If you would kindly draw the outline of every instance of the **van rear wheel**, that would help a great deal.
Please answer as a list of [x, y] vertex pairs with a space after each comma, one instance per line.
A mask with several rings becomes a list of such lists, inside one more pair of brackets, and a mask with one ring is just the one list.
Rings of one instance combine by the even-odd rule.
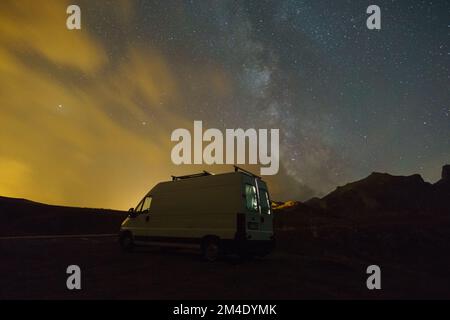
[[202, 255], [205, 260], [211, 262], [216, 261], [219, 257], [221, 252], [220, 247], [219, 240], [211, 237], [212, 238], [207, 238], [203, 241], [202, 246]]
[[121, 247], [124, 252], [132, 252], [134, 248], [134, 244], [132, 234], [129, 232], [125, 232], [120, 235], [119, 242]]

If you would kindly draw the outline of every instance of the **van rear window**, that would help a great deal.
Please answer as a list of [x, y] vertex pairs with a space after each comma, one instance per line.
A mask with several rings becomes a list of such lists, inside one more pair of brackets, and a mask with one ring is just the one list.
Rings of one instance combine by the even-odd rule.
[[270, 203], [269, 196], [267, 191], [263, 189], [260, 189], [260, 196], [261, 212], [264, 214], [271, 214], [271, 208]]
[[253, 211], [258, 211], [257, 196], [256, 191], [256, 187], [252, 185], [248, 184], [245, 185], [245, 190], [246, 206], [248, 210]]

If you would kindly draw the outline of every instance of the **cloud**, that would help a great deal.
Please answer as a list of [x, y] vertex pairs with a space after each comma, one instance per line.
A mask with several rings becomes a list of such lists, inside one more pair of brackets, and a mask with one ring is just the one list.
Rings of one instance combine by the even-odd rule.
[[39, 55], [46, 59], [50, 62], [61, 66], [73, 68], [86, 72], [90, 72], [100, 69], [107, 61], [107, 57], [104, 50], [95, 40], [90, 37], [88, 32], [80, 31], [69, 31], [66, 27], [66, 22], [67, 16], [66, 11], [67, 7], [70, 3], [66, 1], [34, 1], [30, 0], [14, 1], [5, 0], [0, 3], [0, 43], [4, 46], [27, 53]]
[[[18, 177], [17, 183], [21, 185], [20, 196], [54, 203], [88, 205], [100, 205], [108, 207], [124, 207], [124, 198], [135, 199], [135, 191], [143, 192], [153, 181], [142, 184], [142, 176], [152, 179], [162, 179], [170, 160], [170, 130], [173, 125], [185, 125], [170, 109], [159, 106], [159, 101], [175, 101], [176, 92], [169, 75], [158, 83], [152, 80], [152, 75], [161, 75], [167, 71], [162, 60], [157, 58], [145, 68], [139, 68], [139, 57], [118, 67], [105, 78], [89, 85], [68, 86], [39, 71], [27, 69], [21, 62], [10, 57], [7, 69], [2, 70], [0, 103], [2, 107], [0, 122], [2, 129], [0, 137], [0, 156], [14, 158], [17, 162], [4, 162], [3, 166], [7, 167], [11, 177]], [[108, 105], [116, 105], [118, 110], [130, 117], [129, 123], [122, 123], [110, 115]], [[135, 105], [134, 96], [139, 92], [143, 94], [144, 108]], [[153, 59], [151, 55], [146, 55], [148, 62]], [[148, 86], [150, 90], [142, 92]], [[27, 179], [22, 179], [26, 172]], [[13, 189], [18, 192], [18, 185]], [[133, 185], [133, 180], [139, 182]]]
[[[46, 202], [74, 205], [128, 208], [149, 186], [167, 177], [170, 165], [170, 133], [173, 128], [187, 125], [184, 119], [177, 116], [171, 106], [178, 103], [180, 96], [175, 77], [164, 56], [152, 50], [134, 48], [129, 50], [127, 60], [111, 65], [104, 58], [105, 49], [85, 30], [73, 37], [65, 32], [65, 4], [47, 2], [38, 5], [31, 2], [2, 2], [0, 16], [0, 116], [0, 166], [2, 170], [0, 193], [7, 195], [24, 197]], [[41, 65], [31, 66], [26, 56], [30, 52], [47, 59], [45, 67]], [[86, 76], [86, 80], [73, 82], [73, 76], [82, 71]]]

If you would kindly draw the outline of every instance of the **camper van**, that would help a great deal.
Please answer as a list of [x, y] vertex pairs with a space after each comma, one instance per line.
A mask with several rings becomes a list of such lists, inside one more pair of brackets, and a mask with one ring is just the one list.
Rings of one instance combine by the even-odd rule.
[[274, 247], [273, 218], [269, 193], [266, 183], [260, 177], [236, 166], [234, 172], [219, 174], [215, 175], [205, 171], [198, 174], [183, 176], [172, 176], [172, 181], [158, 183], [155, 187], [148, 192], [135, 208], [131, 208], [129, 215], [122, 223], [119, 235], [119, 242], [124, 251], [132, 251], [135, 246], [146, 245], [192, 247], [200, 249], [203, 256], [206, 260], [212, 261], [218, 258], [221, 254], [236, 253], [242, 256], [263, 256], [268, 254]]

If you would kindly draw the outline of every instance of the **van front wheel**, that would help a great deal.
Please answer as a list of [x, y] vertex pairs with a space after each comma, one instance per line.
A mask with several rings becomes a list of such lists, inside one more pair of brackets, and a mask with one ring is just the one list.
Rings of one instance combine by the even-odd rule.
[[220, 247], [219, 240], [216, 238], [212, 237], [208, 237], [203, 240], [202, 245], [202, 255], [205, 260], [211, 262], [215, 261], [219, 258], [220, 254]]
[[129, 232], [125, 232], [120, 235], [119, 242], [121, 247], [124, 252], [132, 252], [134, 248], [134, 244], [132, 236], [133, 235]]

